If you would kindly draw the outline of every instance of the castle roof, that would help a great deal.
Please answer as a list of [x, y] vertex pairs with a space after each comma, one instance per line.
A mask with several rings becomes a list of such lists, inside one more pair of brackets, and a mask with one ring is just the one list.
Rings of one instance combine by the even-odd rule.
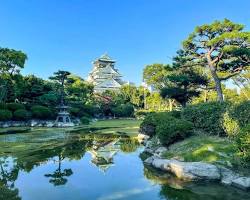
[[114, 60], [106, 53], [104, 54], [99, 58], [96, 60], [107, 62], [115, 62], [115, 60]]

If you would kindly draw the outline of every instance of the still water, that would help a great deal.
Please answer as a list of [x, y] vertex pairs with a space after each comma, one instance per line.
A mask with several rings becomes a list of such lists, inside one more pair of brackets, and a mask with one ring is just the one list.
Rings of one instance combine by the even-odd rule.
[[225, 187], [215, 183], [184, 183], [169, 175], [154, 171], [143, 165], [140, 155], [143, 149], [136, 140], [124, 136], [120, 136], [96, 134], [87, 134], [83, 132], [66, 131], [61, 129], [51, 130], [42, 129], [36, 130], [26, 133], [11, 135], [0, 135], [0, 200], [110, 200], [122, 200], [126, 199], [137, 200], [158, 200], [162, 199], [175, 200], [250, 200], [250, 193], [229, 187]]

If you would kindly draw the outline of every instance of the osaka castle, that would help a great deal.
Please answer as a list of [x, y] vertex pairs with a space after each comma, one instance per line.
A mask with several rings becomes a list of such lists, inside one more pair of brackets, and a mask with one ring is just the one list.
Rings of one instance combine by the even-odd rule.
[[105, 54], [93, 61], [93, 68], [91, 72], [90, 72], [88, 76], [87, 81], [93, 84], [94, 86], [94, 92], [99, 93], [101, 93], [107, 90], [118, 90], [125, 82], [121, 80], [122, 76], [115, 67], [115, 65], [116, 61], [112, 59], [106, 54]]

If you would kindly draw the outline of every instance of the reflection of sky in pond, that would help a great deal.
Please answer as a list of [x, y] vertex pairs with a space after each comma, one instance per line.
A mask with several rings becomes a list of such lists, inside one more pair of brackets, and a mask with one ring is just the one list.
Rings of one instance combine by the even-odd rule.
[[[4, 135], [0, 135], [0, 200], [20, 200], [19, 196], [23, 200], [125, 200], [129, 199], [134, 200], [158, 200], [162, 199], [175, 200], [250, 200], [250, 193], [230, 187], [226, 187], [215, 183], [184, 183], [165, 173], [164, 174], [144, 166], [139, 156], [143, 149], [136, 141], [123, 136], [83, 134], [65, 132], [61, 130], [55, 131], [56, 130], [46, 131], [41, 130], [27, 133], [28, 134]], [[10, 196], [1, 196], [6, 191]], [[8, 198], [13, 194], [15, 198]]]
[[37, 199], [35, 200], [51, 199], [55, 200], [68, 199], [76, 200], [85, 199], [98, 199], [102, 200], [125, 199], [158, 199], [158, 192], [152, 192], [152, 190], [159, 191], [159, 186], [153, 186], [143, 177], [143, 166], [138, 154], [140, 150], [135, 153], [130, 154], [118, 153], [114, 159], [115, 166], [110, 168], [104, 173], [96, 167], [93, 167], [90, 163], [91, 155], [87, 153], [80, 161], [63, 161], [62, 168], [71, 168], [74, 174], [68, 178], [68, 181], [66, 185], [55, 187], [51, 184], [49, 184], [47, 179], [44, 174], [52, 172], [58, 167], [52, 161], [46, 164], [38, 167], [33, 170], [28, 174], [23, 172], [16, 183], [16, 186], [19, 190], [20, 195], [25, 200], [29, 200]]

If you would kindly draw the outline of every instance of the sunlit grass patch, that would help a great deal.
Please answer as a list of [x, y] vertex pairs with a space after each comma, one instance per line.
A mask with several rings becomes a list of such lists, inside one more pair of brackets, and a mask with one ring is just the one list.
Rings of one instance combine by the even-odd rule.
[[234, 143], [225, 138], [222, 138], [214, 136], [207, 136], [204, 135], [200, 136], [193, 136], [181, 142], [176, 143], [170, 146], [168, 151], [164, 154], [164, 157], [169, 159], [175, 157], [182, 158], [186, 161], [202, 161], [211, 163], [215, 163], [226, 164], [231, 163], [232, 160], [236, 151]]

